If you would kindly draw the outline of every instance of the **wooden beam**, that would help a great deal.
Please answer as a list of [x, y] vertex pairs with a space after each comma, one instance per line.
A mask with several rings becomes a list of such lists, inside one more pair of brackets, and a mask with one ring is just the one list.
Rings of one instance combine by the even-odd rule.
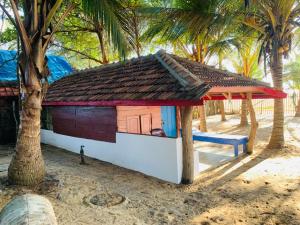
[[247, 149], [247, 151], [250, 155], [253, 152], [254, 144], [256, 136], [257, 129], [258, 127], [258, 123], [256, 119], [255, 111], [252, 102], [252, 95], [251, 93], [247, 93], [247, 102], [248, 108], [250, 115], [251, 127], [248, 140]]
[[210, 100], [212, 100], [212, 96], [210, 94], [206, 94], [207, 98]]
[[222, 93], [224, 97], [228, 100], [229, 97], [227, 93]]
[[241, 96], [244, 100], [246, 97], [247, 96], [243, 93], [240, 93]]
[[190, 184], [193, 182], [194, 178], [194, 150], [192, 136], [192, 117], [193, 107], [191, 106], [183, 106], [181, 107], [180, 108], [181, 119], [182, 135], [182, 140], [183, 160], [182, 183], [185, 184]]
[[232, 100], [232, 93], [230, 92], [228, 93], [222, 93], [225, 97], [227, 100]]
[[[287, 94], [280, 90], [276, 90], [276, 89], [270, 87], [258, 86], [237, 86], [223, 87], [219, 86], [217, 87], [213, 87], [209, 90], [208, 95], [209, 93], [212, 97], [213, 96], [217, 94], [227, 93], [229, 92], [234, 94], [241, 93], [252, 93], [258, 95], [260, 95], [259, 94], [264, 96], [264, 98], [275, 98], [273, 99], [280, 98], [286, 98]], [[254, 96], [251, 97], [254, 99]]]

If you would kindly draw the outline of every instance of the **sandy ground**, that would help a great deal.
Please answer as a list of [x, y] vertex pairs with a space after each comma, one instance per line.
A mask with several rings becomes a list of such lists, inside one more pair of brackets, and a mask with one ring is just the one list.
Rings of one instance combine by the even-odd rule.
[[[187, 186], [170, 184], [153, 178], [106, 163], [87, 158], [88, 165], [79, 165], [79, 156], [51, 146], [43, 146], [43, 153], [46, 161], [48, 177], [56, 180], [56, 185], [45, 185], [36, 189], [37, 193], [41, 191], [52, 202], [59, 224], [118, 224], [122, 225], [155, 224], [199, 224], [203, 225], [216, 224], [290, 224], [300, 225], [300, 119], [290, 117], [286, 118], [286, 140], [287, 145], [282, 151], [272, 150], [264, 150], [271, 131], [271, 118], [262, 116], [259, 120], [260, 126], [254, 155], [248, 156], [243, 156], [211, 171], [203, 173], [193, 185]], [[20, 187], [5, 186], [6, 168], [11, 158], [12, 148], [0, 146], [0, 177], [2, 181], [0, 185], [0, 209], [15, 195], [31, 191]], [[230, 120], [222, 123], [218, 122], [219, 116], [208, 117], [210, 131], [234, 134], [247, 134], [247, 129], [238, 127], [238, 116], [231, 116]], [[97, 206], [90, 202], [98, 203]]]

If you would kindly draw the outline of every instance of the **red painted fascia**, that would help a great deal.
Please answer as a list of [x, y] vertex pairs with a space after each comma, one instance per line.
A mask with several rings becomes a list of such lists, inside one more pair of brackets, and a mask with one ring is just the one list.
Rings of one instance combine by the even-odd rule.
[[288, 96], [285, 92], [271, 88], [265, 87], [251, 86], [249, 87], [214, 87], [207, 93], [211, 96], [205, 96], [202, 98], [206, 101], [211, 100], [226, 100], [226, 97], [221, 94], [226, 93], [231, 93], [232, 95], [232, 99], [237, 99], [235, 100], [242, 99], [246, 99], [246, 95], [244, 98], [240, 93], [244, 94], [248, 92], [252, 92], [252, 98], [255, 99], [272, 99], [285, 98]]
[[79, 101], [75, 102], [75, 101], [70, 102], [56, 101], [45, 101], [43, 102], [43, 106], [187, 106], [202, 105], [204, 100], [200, 99], [198, 100], [122, 100], [100, 101]]
[[287, 97], [287, 93], [284, 92], [280, 90], [277, 90], [273, 88], [261, 87], [261, 89], [263, 92], [272, 96], [275, 98], [285, 98]]

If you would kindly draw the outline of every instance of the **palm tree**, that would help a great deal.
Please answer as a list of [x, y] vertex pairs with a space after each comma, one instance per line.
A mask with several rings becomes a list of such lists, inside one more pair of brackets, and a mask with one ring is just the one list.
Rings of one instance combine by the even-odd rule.
[[[213, 56], [217, 56], [218, 60], [218, 68], [222, 70], [223, 68], [223, 61], [226, 57], [226, 56], [232, 52], [234, 46], [236, 47], [239, 45], [238, 38], [233, 35], [234, 31], [236, 31], [236, 27], [228, 26], [227, 27], [217, 32], [216, 36], [212, 38], [209, 44], [207, 56], [207, 58], [211, 58]], [[211, 105], [215, 106], [215, 102], [217, 102], [220, 104], [216, 107], [220, 109], [221, 116], [221, 121], [226, 121], [224, 105], [224, 100], [219, 100], [221, 101], [210, 101]]]
[[[233, 17], [230, 13], [225, 14], [225, 10], [230, 10], [237, 1], [211, 0], [177, 0], [173, 1], [168, 1], [167, 7], [164, 1], [164, 7], [154, 7], [142, 10], [146, 14], [151, 14], [153, 19], [151, 20], [149, 29], [142, 36], [151, 41], [154, 37], [158, 36], [167, 42], [171, 43], [180, 50], [182, 50], [185, 55], [192, 60], [202, 63], [206, 63], [209, 56], [209, 47], [211, 43], [213, 43], [220, 31], [229, 26], [230, 22]], [[199, 127], [201, 131], [206, 132], [207, 131], [204, 106], [199, 106], [200, 121], [200, 125]]]
[[284, 80], [289, 86], [289, 87], [295, 91], [297, 90], [298, 92], [298, 100], [297, 105], [295, 101], [296, 109], [295, 117], [300, 117], [300, 73], [299, 75], [300, 69], [300, 56], [297, 56], [295, 60], [295, 61], [292, 62], [286, 65], [285, 70], [284, 76]]
[[[299, 26], [300, 4], [298, 0], [252, 0], [247, 8], [244, 23], [259, 33], [258, 41], [259, 39], [262, 43], [260, 56], [264, 56], [265, 62], [267, 62], [270, 68], [272, 76], [274, 87], [279, 90], [283, 90], [283, 56], [288, 57], [292, 45], [292, 37], [295, 30]], [[270, 148], [282, 148], [284, 144], [284, 112], [283, 99], [274, 99], [274, 107], [273, 128], [270, 140], [268, 146]]]
[[[16, 147], [16, 152], [11, 161], [8, 172], [8, 178], [10, 183], [24, 185], [33, 185], [43, 180], [45, 173], [45, 167], [41, 151], [40, 138], [40, 118], [42, 101], [47, 91], [48, 84], [47, 79], [49, 72], [47, 65], [47, 61], [46, 52], [55, 32], [64, 19], [72, 10], [75, 6], [74, 2], [66, 1], [67, 6], [61, 17], [55, 18], [62, 5], [63, 0], [44, 0], [20, 1], [10, 0], [10, 8], [7, 10], [3, 3], [0, 3], [0, 7], [16, 28], [20, 40], [21, 52], [18, 59], [20, 74], [22, 105], [22, 111], [20, 117], [20, 124]], [[107, 32], [111, 35], [114, 46], [119, 50], [119, 54], [123, 56], [126, 54], [126, 42], [122, 33], [120, 23], [113, 9], [119, 5], [119, 1], [115, 0], [82, 0], [80, 2], [84, 11], [98, 21], [104, 21]], [[14, 17], [9, 14], [13, 12]]]
[[[261, 79], [262, 77], [262, 73], [258, 65], [258, 59], [260, 50], [260, 46], [256, 43], [255, 43], [253, 38], [244, 38], [240, 36], [240, 41], [238, 45], [236, 45], [238, 50], [238, 55], [237, 60], [233, 59], [232, 60], [233, 65], [237, 73], [241, 74], [246, 77], [248, 78], [252, 78]], [[243, 98], [242, 102], [241, 111], [241, 116], [240, 125], [245, 127], [248, 123], [247, 114], [248, 114], [247, 105], [247, 100]]]

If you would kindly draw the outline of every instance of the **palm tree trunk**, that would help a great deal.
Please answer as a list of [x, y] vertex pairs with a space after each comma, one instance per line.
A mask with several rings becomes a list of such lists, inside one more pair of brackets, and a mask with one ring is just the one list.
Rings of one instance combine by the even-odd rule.
[[241, 111], [241, 115], [240, 126], [244, 126], [248, 125], [247, 110], [247, 100], [245, 99], [242, 100]]
[[200, 106], [199, 107], [200, 123], [199, 128], [201, 132], [207, 132], [206, 117], [205, 106], [204, 104]]
[[137, 56], [140, 57], [141, 55], [141, 46], [139, 34], [140, 33], [139, 28], [139, 21], [137, 16], [136, 13], [135, 9], [131, 12], [133, 12], [133, 23], [135, 39], [135, 43], [136, 47], [135, 48]]
[[100, 22], [95, 21], [94, 24], [99, 42], [99, 48], [101, 52], [102, 58], [102, 63], [104, 64], [108, 64], [109, 62], [106, 52], [104, 41], [104, 35], [103, 28], [103, 24], [100, 24]]
[[221, 121], [226, 121], [225, 110], [224, 101], [222, 100], [220, 100], [219, 103], [220, 112], [221, 116]]
[[296, 112], [295, 117], [300, 117], [300, 92], [299, 90], [299, 94], [298, 99], [299, 97], [296, 109]]
[[[271, 137], [268, 146], [268, 148], [274, 148], [279, 149], [283, 147], [284, 143], [284, 104], [283, 99], [275, 99], [274, 102], [274, 110], [273, 123], [273, 127]], [[282, 78], [283, 67], [282, 58], [282, 54], [278, 53], [279, 54], [275, 54], [272, 58], [272, 61], [270, 66], [271, 68], [271, 72], [273, 80], [274, 86], [276, 89], [281, 90], [283, 89]]]
[[250, 155], [253, 152], [256, 135], [258, 127], [258, 123], [256, 119], [256, 116], [254, 108], [252, 102], [252, 96], [251, 94], [247, 94], [247, 99], [248, 99], [247, 105], [249, 109], [251, 122], [251, 127], [249, 135], [249, 138], [247, 146], [247, 151]]
[[45, 174], [45, 169], [44, 162], [41, 151], [40, 138], [40, 122], [43, 94], [44, 90], [38, 77], [44, 76], [47, 70], [44, 62], [45, 56], [41, 49], [41, 45], [36, 45], [31, 57], [25, 56], [21, 56], [20, 61], [19, 59], [21, 71], [26, 71], [29, 73], [22, 72], [23, 82], [26, 92], [22, 101], [22, 110], [20, 118], [20, 124], [16, 147], [16, 151], [9, 166], [8, 173], [8, 179], [10, 183], [21, 185], [33, 185], [42, 181]]

